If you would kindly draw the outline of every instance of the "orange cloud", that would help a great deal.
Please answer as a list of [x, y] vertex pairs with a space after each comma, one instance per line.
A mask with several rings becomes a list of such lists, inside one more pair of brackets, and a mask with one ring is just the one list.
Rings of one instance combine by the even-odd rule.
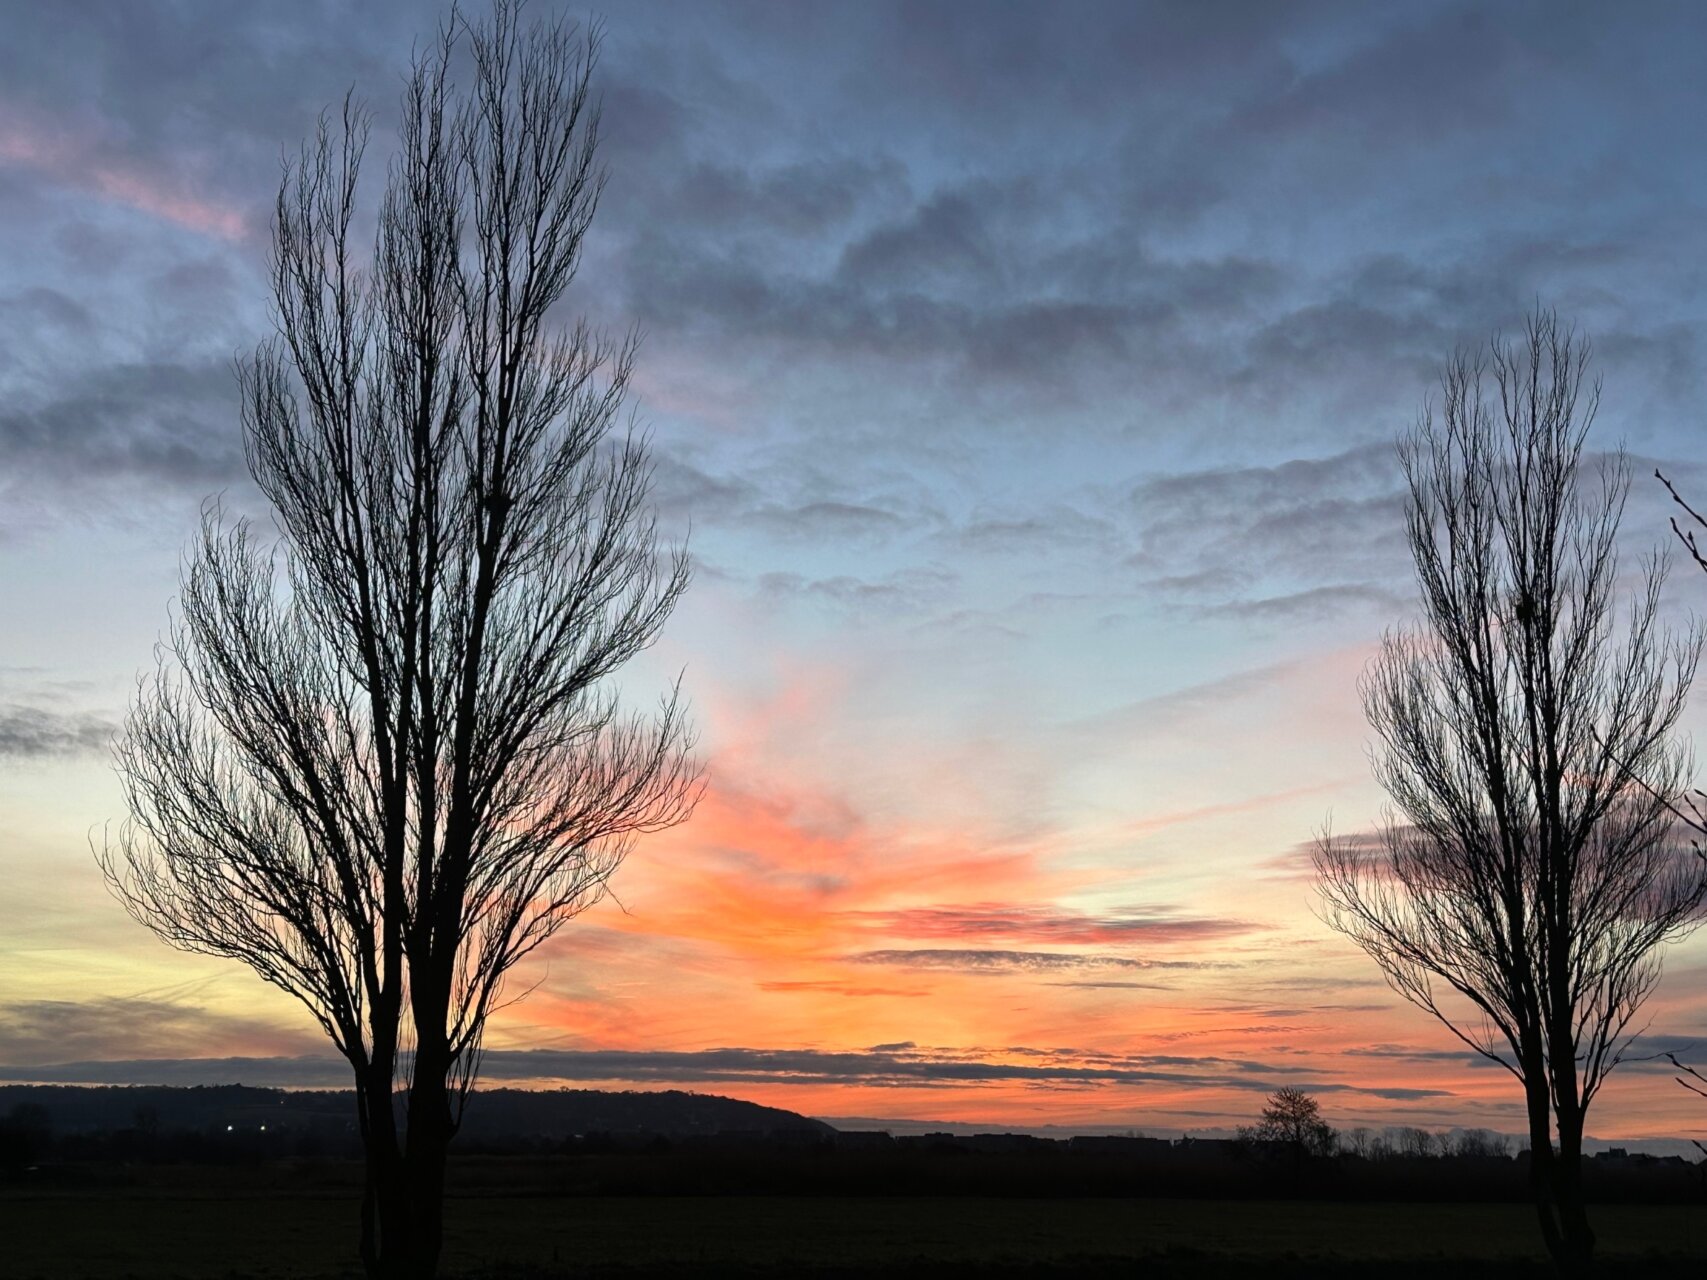
[[[833, 669], [805, 667], [744, 701], [725, 689], [706, 726], [712, 754], [708, 793], [693, 822], [641, 845], [616, 879], [617, 896], [573, 923], [516, 975], [511, 993], [537, 987], [492, 1020], [490, 1080], [710, 1089], [826, 1116], [905, 1117], [997, 1125], [1096, 1124], [1157, 1130], [1234, 1126], [1255, 1116], [1267, 1089], [1289, 1082], [1318, 1092], [1334, 1124], [1520, 1127], [1516, 1091], [1505, 1073], [1469, 1059], [1444, 1030], [1388, 992], [1367, 960], [1308, 916], [1300, 892], [1264, 863], [1300, 839], [1287, 790], [1227, 802], [1200, 819], [1183, 807], [1087, 816], [1069, 813], [1023, 837], [981, 827], [956, 803], [932, 805], [930, 770], [919, 770], [918, 792], [892, 804], [866, 799], [839, 772], [835, 752], [858, 752], [859, 742], [822, 743], [820, 725], [859, 723], [846, 709], [852, 686]], [[1690, 1124], [1695, 1104], [1663, 1076], [1635, 1066], [1596, 1104], [1601, 1134], [1674, 1133]], [[1155, 821], [1193, 828], [1187, 873], [1211, 867], [1215, 910], [1200, 909], [1197, 882], [1139, 860], [1129, 833]], [[1701, 973], [1683, 970], [1668, 983], [1652, 1010], [1671, 1029], [1702, 1025]], [[1220, 814], [1249, 810], [1255, 823], [1221, 823]], [[217, 1041], [235, 1054], [244, 1035]]]

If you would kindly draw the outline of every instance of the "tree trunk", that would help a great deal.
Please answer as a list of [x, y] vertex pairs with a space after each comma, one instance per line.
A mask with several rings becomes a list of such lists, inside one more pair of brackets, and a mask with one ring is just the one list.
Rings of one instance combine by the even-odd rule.
[[403, 1159], [398, 1143], [390, 1071], [374, 1069], [361, 1081], [358, 1090], [358, 1109], [364, 1146], [365, 1177], [361, 1214], [361, 1257], [368, 1280], [413, 1280], [414, 1268], [409, 1200], [405, 1188]]
[[1582, 1192], [1581, 1161], [1583, 1118], [1579, 1111], [1559, 1118], [1559, 1146], [1555, 1151], [1552, 1140], [1553, 1113], [1547, 1088], [1529, 1086], [1528, 1104], [1530, 1127], [1530, 1185], [1545, 1246], [1561, 1276], [1583, 1276], [1591, 1273], [1595, 1236], [1589, 1224]]
[[1564, 1239], [1566, 1257], [1560, 1260], [1561, 1269], [1568, 1274], [1585, 1274], [1592, 1264], [1596, 1237], [1588, 1221], [1582, 1186], [1582, 1141], [1584, 1118], [1580, 1108], [1568, 1108], [1558, 1117], [1559, 1149], [1553, 1172], [1554, 1198]]
[[438, 1045], [425, 1052], [418, 1052], [409, 1100], [409, 1118], [406, 1138], [407, 1192], [414, 1234], [415, 1268], [412, 1280], [433, 1280], [442, 1254], [444, 1186], [448, 1147], [455, 1130], [447, 1084], [449, 1063]]
[[1544, 1243], [1549, 1255], [1560, 1269], [1568, 1274], [1566, 1242], [1555, 1199], [1555, 1168], [1557, 1163], [1552, 1141], [1552, 1120], [1550, 1100], [1545, 1084], [1532, 1079], [1525, 1082], [1530, 1144], [1529, 1180], [1531, 1193]]

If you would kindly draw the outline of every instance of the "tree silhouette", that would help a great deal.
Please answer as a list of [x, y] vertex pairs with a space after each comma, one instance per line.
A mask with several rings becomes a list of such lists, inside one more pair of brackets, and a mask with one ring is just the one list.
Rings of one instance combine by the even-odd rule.
[[1688, 758], [1672, 735], [1701, 653], [1701, 634], [1669, 637], [1657, 620], [1664, 561], [1647, 562], [1621, 625], [1615, 605], [1619, 582], [1616, 533], [1629, 482], [1622, 452], [1584, 478], [1583, 444], [1598, 401], [1598, 385], [1584, 386], [1590, 348], [1547, 312], [1534, 314], [1520, 343], [1495, 342], [1485, 362], [1460, 353], [1445, 367], [1440, 418], [1427, 409], [1399, 448], [1409, 486], [1407, 531], [1422, 594], [1423, 626], [1390, 633], [1362, 680], [1363, 704], [1378, 741], [1372, 758], [1395, 809], [1373, 843], [1323, 835], [1315, 857], [1327, 920], [1374, 958], [1395, 990], [1436, 1017], [1472, 1049], [1508, 1069], [1525, 1090], [1532, 1189], [1548, 1250], [1566, 1270], [1587, 1266], [1595, 1241], [1581, 1199], [1581, 1148], [1586, 1111], [1631, 1037], [1634, 1017], [1660, 977], [1660, 946], [1692, 928], [1707, 890], [1707, 868], [1674, 833], [1675, 802], [1683, 789]]
[[[1684, 498], [1662, 471], [1656, 469], [1654, 475], [1666, 490], [1672, 502], [1683, 515], [1673, 514], [1669, 523], [1676, 538], [1686, 550], [1696, 567], [1707, 573], [1707, 557], [1700, 540], [1707, 532], [1707, 518]], [[1707, 837], [1707, 792], [1692, 787], [1684, 794], [1674, 798], [1678, 804], [1673, 813], [1699, 837]], [[1698, 839], [1698, 851], [1707, 858], [1707, 849], [1702, 849]]]
[[1271, 1153], [1284, 1153], [1295, 1161], [1334, 1154], [1338, 1141], [1338, 1133], [1321, 1117], [1319, 1101], [1302, 1089], [1286, 1085], [1271, 1094], [1258, 1124], [1239, 1129], [1239, 1140], [1254, 1148]]
[[[1707, 573], [1707, 557], [1700, 540], [1707, 531], [1707, 518], [1684, 498], [1661, 470], [1655, 469], [1655, 478], [1663, 485], [1672, 501], [1683, 515], [1672, 515], [1670, 522], [1673, 533], [1688, 553], [1696, 567]], [[1692, 789], [1680, 798], [1676, 816], [1700, 837], [1707, 837], [1707, 794], [1698, 789]], [[1681, 1074], [1675, 1077], [1678, 1084], [1698, 1096], [1707, 1097], [1707, 1079], [1698, 1069], [1681, 1061], [1672, 1053], [1663, 1054]], [[1692, 1145], [1707, 1155], [1707, 1147], [1692, 1138]], [[1697, 851], [1707, 857], [1698, 838]]]
[[[589, 93], [598, 39], [559, 22], [521, 23], [516, 0], [500, 0], [485, 25], [454, 18], [410, 71], [369, 263], [353, 236], [368, 118], [350, 101], [286, 167], [275, 210], [271, 277], [278, 334], [239, 366], [247, 463], [277, 522], [277, 546], [210, 506], [184, 572], [180, 602], [157, 676], [141, 685], [116, 755], [131, 817], [99, 854], [109, 882], [132, 914], [175, 947], [239, 959], [305, 1004], [353, 1068], [367, 1163], [361, 1254], [370, 1276], [431, 1276], [441, 1253], [444, 1158], [479, 1066], [483, 1029], [515, 964], [596, 899], [637, 836], [684, 820], [697, 794], [697, 769], [676, 692], [649, 718], [622, 712], [608, 678], [653, 640], [689, 581], [685, 552], [660, 553], [649, 503], [647, 442], [621, 419], [634, 344], [548, 323], [571, 282], [605, 177], [595, 161], [600, 118]], [[466, 50], [473, 82], [454, 90], [449, 65]], [[393, 1092], [406, 1081], [404, 1125], [394, 1118]]]

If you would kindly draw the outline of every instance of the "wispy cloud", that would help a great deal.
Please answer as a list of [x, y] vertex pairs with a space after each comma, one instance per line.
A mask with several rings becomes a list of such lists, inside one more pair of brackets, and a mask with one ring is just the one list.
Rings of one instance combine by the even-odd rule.
[[0, 702], [0, 758], [37, 759], [99, 753], [107, 747], [117, 729], [115, 723], [99, 715], [61, 711], [26, 704]]
[[1042, 952], [959, 948], [953, 949], [881, 949], [852, 954], [844, 958], [853, 963], [981, 973], [1049, 973], [1072, 969], [1199, 970], [1232, 967], [1223, 962], [1142, 959], [1110, 954]]
[[312, 1033], [251, 1016], [214, 1009], [194, 998], [193, 988], [128, 996], [93, 996], [81, 998], [0, 1001], [0, 1052], [12, 1079], [26, 1078], [41, 1065], [92, 1055], [138, 1057], [179, 1053], [187, 1046], [231, 1052], [242, 1046], [301, 1051], [317, 1043]]
[[950, 905], [847, 913], [849, 921], [892, 935], [925, 939], [1005, 939], [1051, 944], [1101, 944], [1120, 943], [1166, 945], [1210, 942], [1263, 931], [1263, 926], [1240, 920], [1188, 916], [1166, 908], [1130, 909], [1100, 915], [1054, 907], [1022, 904], [979, 903], [961, 906]]
[[[1063, 1051], [1015, 1051], [1018, 1061], [899, 1044], [858, 1052], [721, 1048], [686, 1052], [537, 1050], [488, 1052], [483, 1059], [482, 1078], [493, 1082], [510, 1080], [602, 1082], [618, 1080], [657, 1084], [855, 1084], [870, 1087], [1002, 1085], [1165, 1085], [1231, 1089], [1258, 1094], [1310, 1073], [1297, 1065], [1174, 1055], [1112, 1057]], [[349, 1067], [331, 1057], [164, 1059], [46, 1064], [29, 1066], [0, 1065], [0, 1079], [90, 1083], [212, 1083], [242, 1079], [245, 1083], [315, 1085], [342, 1083]], [[1310, 1082], [1317, 1092], [1352, 1092], [1392, 1098], [1445, 1097], [1444, 1090], [1370, 1088], [1330, 1080]]]
[[65, 128], [52, 129], [39, 122], [25, 122], [13, 107], [10, 111], [0, 102], [0, 163], [32, 167], [61, 184], [81, 189], [200, 234], [233, 241], [242, 239], [249, 227], [244, 212], [221, 201], [218, 197], [186, 190], [183, 179], [125, 157], [105, 154], [94, 139]]

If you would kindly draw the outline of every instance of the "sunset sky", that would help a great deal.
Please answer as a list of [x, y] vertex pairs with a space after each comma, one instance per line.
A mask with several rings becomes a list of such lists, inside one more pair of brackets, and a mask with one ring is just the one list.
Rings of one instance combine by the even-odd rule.
[[[1240, 1124], [1282, 1083], [1316, 1091], [1334, 1124], [1521, 1127], [1516, 1086], [1390, 992], [1372, 964], [1315, 918], [1308, 847], [1323, 823], [1358, 832], [1381, 816], [1355, 680], [1383, 631], [1413, 611], [1392, 440], [1424, 403], [1443, 357], [1549, 304], [1592, 336], [1606, 392], [1592, 445], [1634, 455], [1626, 563], [1670, 538], [1655, 466], [1707, 501], [1707, 8], [1690, 4], [607, 4], [600, 78], [611, 177], [575, 297], [598, 324], [644, 330], [634, 408], [653, 433], [662, 524], [692, 546], [696, 580], [657, 648], [622, 677], [638, 705], [683, 672], [709, 785], [692, 823], [639, 846], [598, 905], [527, 965], [488, 1038], [487, 1083], [702, 1089], [832, 1117], [1177, 1130]], [[103, 888], [89, 846], [124, 813], [105, 747], [168, 619], [183, 548], [207, 496], [266, 518], [243, 470], [232, 360], [269, 331], [264, 263], [279, 159], [352, 84], [377, 113], [371, 170], [381, 173], [402, 67], [442, 13], [430, 0], [301, 4], [0, 1], [0, 1080], [345, 1085], [346, 1071], [302, 1010], [236, 965], [174, 953], [129, 919]], [[1651, 1062], [1617, 1072], [1588, 1123], [1602, 1137], [1707, 1134], [1707, 1109]], [[1643, 1049], [1707, 1056], [1707, 935], [1673, 950]], [[1707, 577], [1677, 564], [1666, 597], [1675, 620], [1707, 609]], [[1707, 684], [1688, 727], [1707, 742]]]

